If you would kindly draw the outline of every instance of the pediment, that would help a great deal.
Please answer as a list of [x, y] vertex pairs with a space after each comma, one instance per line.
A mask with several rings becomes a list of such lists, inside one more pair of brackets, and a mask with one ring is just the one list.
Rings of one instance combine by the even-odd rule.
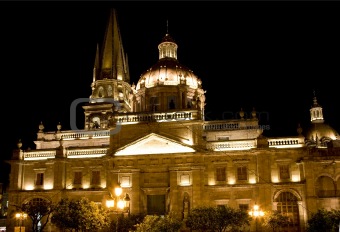
[[196, 152], [193, 148], [174, 140], [154, 133], [152, 133], [124, 146], [117, 150], [115, 156], [130, 155], [134, 155], [155, 154], [160, 154], [179, 153]]

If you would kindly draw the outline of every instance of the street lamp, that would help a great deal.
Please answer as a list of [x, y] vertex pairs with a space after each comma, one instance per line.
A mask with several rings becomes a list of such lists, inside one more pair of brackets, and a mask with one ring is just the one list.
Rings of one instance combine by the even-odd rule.
[[[114, 190], [114, 196], [112, 197], [111, 193], [110, 195], [110, 199], [107, 199], [106, 201], [106, 205], [109, 210], [114, 213], [118, 215], [120, 214], [124, 215], [124, 213], [127, 213], [128, 217], [130, 214], [130, 199], [129, 194], [126, 193], [124, 197], [122, 199], [121, 196], [123, 191], [122, 190], [122, 186], [121, 188], [120, 183]], [[118, 232], [118, 227], [119, 219], [117, 215], [117, 217], [116, 232]]]
[[[21, 232], [22, 225], [24, 220], [27, 219], [27, 214], [22, 212], [18, 213], [16, 213], [15, 216], [18, 221], [19, 219], [19, 231]], [[24, 230], [25, 232], [25, 229]]]
[[249, 211], [249, 215], [252, 217], [255, 217], [256, 228], [256, 232], [258, 231], [258, 218], [264, 216], [264, 212], [261, 210], [260, 210], [259, 206], [255, 204], [252, 210]]

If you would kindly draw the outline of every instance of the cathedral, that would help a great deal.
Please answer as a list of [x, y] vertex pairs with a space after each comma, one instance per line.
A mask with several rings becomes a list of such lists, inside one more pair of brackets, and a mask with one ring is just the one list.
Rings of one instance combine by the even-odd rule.
[[[107, 208], [117, 186], [121, 187], [121, 198], [125, 197], [128, 214], [149, 214], [164, 215], [175, 213], [185, 220], [191, 209], [200, 206], [212, 206], [227, 205], [234, 208], [252, 211], [256, 204], [263, 212], [276, 210], [290, 218], [286, 231], [304, 232], [311, 213], [320, 208], [333, 209], [340, 209], [340, 159], [340, 135], [330, 126], [324, 122], [323, 109], [315, 95], [311, 100], [310, 117], [310, 127], [305, 130], [298, 126], [296, 135], [288, 137], [267, 137], [262, 134], [265, 129], [259, 122], [259, 115], [254, 109], [250, 116], [241, 110], [237, 119], [206, 121], [204, 114], [206, 99], [201, 79], [195, 75], [193, 71], [177, 60], [177, 44], [170, 34], [165, 34], [158, 45], [159, 59], [144, 72], [136, 84], [131, 83], [127, 56], [124, 51], [116, 11], [112, 8], [108, 21], [103, 43], [97, 46], [91, 86], [92, 94], [88, 99], [80, 98], [71, 103], [71, 111], [81, 104], [85, 117], [83, 129], [77, 129], [75, 117], [70, 119], [71, 130], [63, 130], [62, 125], [56, 125], [56, 131], [45, 131], [43, 122], [38, 126], [35, 149], [23, 150], [21, 141], [9, 161], [11, 168], [8, 192], [9, 206], [7, 224], [7, 231], [13, 232], [17, 222], [13, 216], [17, 205], [31, 201], [49, 201], [57, 204], [62, 198], [78, 199], [84, 196]], [[59, 231], [50, 221], [44, 231]], [[255, 224], [253, 220], [247, 231], [255, 231]], [[30, 230], [28, 219], [25, 232]]]

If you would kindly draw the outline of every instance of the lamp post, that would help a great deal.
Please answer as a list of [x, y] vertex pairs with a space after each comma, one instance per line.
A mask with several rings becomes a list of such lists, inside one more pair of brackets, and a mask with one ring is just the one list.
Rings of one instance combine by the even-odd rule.
[[129, 217], [130, 213], [130, 198], [128, 194], [126, 193], [123, 199], [121, 197], [123, 191], [122, 190], [122, 186], [121, 188], [120, 183], [114, 190], [114, 196], [111, 195], [110, 197], [111, 198], [106, 200], [106, 205], [109, 210], [117, 215], [117, 217], [116, 232], [120, 231], [118, 230], [119, 220], [118, 215], [120, 214], [124, 215], [124, 213], [127, 213]]
[[252, 217], [255, 217], [256, 228], [256, 232], [258, 231], [258, 218], [264, 216], [264, 212], [261, 210], [260, 209], [258, 205], [256, 204], [252, 207], [254, 208], [249, 211], [249, 215]]
[[19, 231], [21, 232], [22, 224], [22, 223], [26, 218], [27, 220], [27, 214], [23, 212], [19, 212], [21, 213], [16, 213], [15, 216], [18, 221], [19, 219]]

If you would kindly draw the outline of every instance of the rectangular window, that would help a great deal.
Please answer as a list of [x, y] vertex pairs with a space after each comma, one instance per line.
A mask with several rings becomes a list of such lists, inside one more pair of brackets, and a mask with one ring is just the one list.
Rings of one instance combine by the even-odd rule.
[[159, 97], [154, 96], [150, 97], [150, 111], [151, 111], [153, 112], [158, 110], [159, 103], [158, 102], [158, 98]]
[[168, 109], [175, 109], [176, 107], [176, 97], [174, 96], [168, 96], [168, 100], [167, 98], [168, 102]]
[[280, 179], [283, 180], [289, 180], [290, 178], [289, 169], [289, 165], [280, 165], [279, 167]]
[[247, 204], [239, 204], [239, 209], [244, 211], [248, 211], [249, 209], [249, 205]]
[[221, 141], [228, 141], [229, 140], [229, 136], [218, 136], [218, 140]]
[[190, 175], [188, 174], [182, 174], [180, 177], [180, 184], [183, 185], [190, 185]]
[[44, 173], [37, 173], [36, 176], [36, 185], [38, 186], [42, 186], [44, 183]]
[[148, 195], [147, 198], [147, 214], [150, 215], [165, 215], [166, 211], [165, 210], [165, 195]]
[[131, 187], [131, 183], [130, 176], [121, 176], [120, 179], [121, 183], [121, 187]]
[[75, 172], [74, 173], [74, 179], [73, 184], [76, 185], [81, 185], [82, 183], [82, 172], [78, 171], [77, 171]]
[[224, 167], [220, 167], [216, 168], [216, 181], [226, 181], [226, 168]]
[[248, 176], [247, 175], [247, 167], [245, 166], [240, 166], [242, 167], [238, 167], [237, 170], [237, 174], [238, 180], [247, 180]]
[[92, 174], [91, 185], [100, 185], [100, 171], [94, 170], [96, 171], [92, 171]]
[[187, 101], [187, 107], [188, 109], [192, 108], [192, 100], [188, 98]]

